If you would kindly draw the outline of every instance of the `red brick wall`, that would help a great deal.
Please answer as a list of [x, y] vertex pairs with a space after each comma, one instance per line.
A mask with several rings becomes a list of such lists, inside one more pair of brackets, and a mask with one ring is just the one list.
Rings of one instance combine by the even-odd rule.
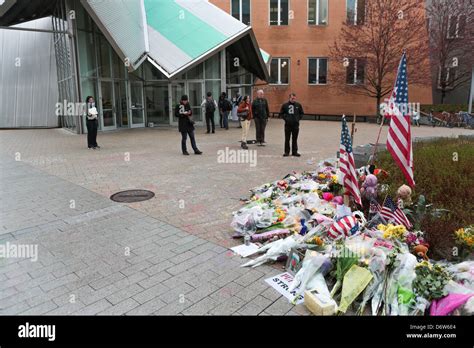
[[[318, 86], [308, 85], [308, 57], [328, 57], [328, 45], [334, 42], [346, 17], [346, 0], [329, 0], [328, 26], [308, 26], [307, 21], [307, 0], [290, 0], [290, 9], [293, 13], [294, 18], [289, 20], [289, 26], [269, 26], [269, 0], [251, 0], [251, 23], [257, 38], [260, 47], [275, 57], [287, 57], [291, 58], [290, 67], [290, 84], [286, 86], [280, 86], [268, 85], [263, 87], [270, 104], [271, 111], [278, 111], [282, 103], [286, 101], [289, 93], [296, 92], [298, 100], [302, 103], [306, 113], [333, 114], [349, 114], [370, 115], [376, 113], [375, 99], [346, 93], [342, 94], [331, 83], [331, 71], [336, 63], [329, 59], [328, 84]], [[410, 89], [410, 102], [419, 102], [423, 104], [432, 103], [432, 93], [430, 84]], [[230, 0], [211, 0], [211, 2], [230, 14]]]

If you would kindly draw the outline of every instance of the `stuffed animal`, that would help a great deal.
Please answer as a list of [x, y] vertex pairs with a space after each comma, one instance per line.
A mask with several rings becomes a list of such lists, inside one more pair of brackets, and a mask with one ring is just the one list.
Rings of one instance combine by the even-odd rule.
[[372, 174], [370, 174], [366, 176], [366, 177], [361, 188], [361, 193], [364, 198], [368, 200], [375, 199], [377, 198], [377, 190], [378, 180], [376, 176]]
[[411, 197], [412, 193], [412, 189], [407, 185], [403, 185], [398, 188], [397, 193], [397, 202], [400, 208], [409, 207], [412, 203]]
[[413, 250], [416, 256], [421, 257], [425, 260], [427, 261], [429, 260], [427, 256], [428, 248], [426, 245], [421, 244], [414, 247]]

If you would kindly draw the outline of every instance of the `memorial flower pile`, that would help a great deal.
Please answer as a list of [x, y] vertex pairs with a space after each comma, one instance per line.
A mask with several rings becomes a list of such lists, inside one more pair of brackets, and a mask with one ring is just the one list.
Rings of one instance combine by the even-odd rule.
[[[251, 190], [251, 197], [244, 201], [243, 207], [234, 213], [231, 225], [235, 232], [234, 239], [250, 235], [254, 246], [253, 253], [245, 256], [251, 258], [243, 267], [254, 267], [273, 262], [286, 262], [287, 277], [296, 277], [288, 300], [295, 305], [302, 296], [308, 309], [319, 315], [350, 314], [373, 315], [443, 315], [455, 313], [474, 314], [474, 300], [470, 300], [474, 292], [474, 261], [468, 260], [458, 264], [446, 262], [439, 262], [429, 259], [429, 246], [423, 232], [413, 227], [382, 219], [368, 209], [345, 206], [343, 202], [344, 191], [339, 181], [341, 175], [332, 159], [319, 164], [315, 172], [291, 173], [281, 180], [265, 184]], [[455, 236], [457, 243], [471, 250], [474, 244], [473, 225], [456, 231]]]

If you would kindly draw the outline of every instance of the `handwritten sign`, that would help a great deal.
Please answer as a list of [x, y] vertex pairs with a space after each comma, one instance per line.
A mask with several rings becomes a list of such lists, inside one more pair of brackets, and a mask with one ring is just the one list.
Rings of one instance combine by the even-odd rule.
[[[287, 272], [280, 274], [267, 279], [264, 281], [267, 283], [291, 302], [295, 298], [297, 289], [290, 292], [289, 289], [294, 279], [293, 275]], [[296, 304], [304, 303], [304, 295], [302, 294], [297, 298]]]

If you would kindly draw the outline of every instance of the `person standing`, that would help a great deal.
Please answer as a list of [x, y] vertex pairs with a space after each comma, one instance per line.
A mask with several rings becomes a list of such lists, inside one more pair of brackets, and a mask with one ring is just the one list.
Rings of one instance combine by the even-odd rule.
[[420, 114], [415, 109], [413, 112], [413, 122], [414, 126], [416, 126], [420, 127], [420, 123], [419, 122], [420, 118]]
[[241, 123], [241, 121], [237, 114], [238, 114], [238, 107], [240, 104], [242, 100], [242, 97], [238, 91], [237, 91], [234, 98], [232, 100], [232, 118], [234, 121], [238, 121], [238, 128], [242, 128]]
[[229, 113], [232, 109], [232, 105], [230, 101], [227, 98], [227, 94], [224, 92], [222, 92], [221, 97], [220, 95], [218, 106], [219, 106], [220, 122], [220, 126], [221, 128], [225, 128], [227, 130], [229, 129], [228, 124]]
[[218, 107], [217, 102], [213, 99], [212, 94], [211, 92], [207, 92], [207, 96], [203, 101], [201, 105], [201, 107], [204, 109], [206, 122], [207, 130], [207, 134], [209, 134], [211, 130], [211, 124], [212, 126], [212, 133], [215, 133], [215, 123], [214, 116], [215, 112]]
[[298, 153], [298, 146], [297, 142], [299, 131], [299, 123], [303, 116], [304, 112], [302, 105], [296, 101], [296, 94], [292, 92], [289, 96], [289, 101], [281, 106], [280, 116], [285, 120], [285, 142], [284, 157], [289, 156], [290, 152], [290, 137], [292, 141], [291, 149], [293, 157], [294, 156], [298, 157], [302, 156]]
[[256, 134], [256, 140], [259, 145], [264, 147], [265, 139], [265, 130], [267, 122], [269, 115], [269, 109], [267, 100], [264, 98], [264, 94], [263, 90], [257, 90], [257, 98], [253, 101], [252, 106], [252, 110], [253, 118], [255, 122]]
[[244, 149], [248, 149], [247, 142], [247, 137], [251, 122], [252, 118], [252, 108], [250, 102], [250, 96], [246, 95], [243, 99], [238, 108], [238, 113], [239, 117], [241, 120], [242, 128], [241, 147]]
[[202, 153], [197, 147], [194, 134], [194, 122], [192, 118], [192, 110], [189, 104], [188, 97], [187, 95], [183, 95], [180, 100], [180, 104], [176, 105], [175, 111], [175, 115], [178, 119], [178, 129], [182, 136], [181, 146], [183, 155], [189, 155], [186, 144], [188, 134], [190, 139], [192, 147], [196, 155], [201, 155]]
[[88, 145], [88, 149], [100, 149], [100, 147], [97, 143], [98, 117], [98, 113], [94, 99], [91, 95], [86, 98], [86, 107], [87, 111], [86, 118], [86, 125], [88, 133], [87, 138]]

